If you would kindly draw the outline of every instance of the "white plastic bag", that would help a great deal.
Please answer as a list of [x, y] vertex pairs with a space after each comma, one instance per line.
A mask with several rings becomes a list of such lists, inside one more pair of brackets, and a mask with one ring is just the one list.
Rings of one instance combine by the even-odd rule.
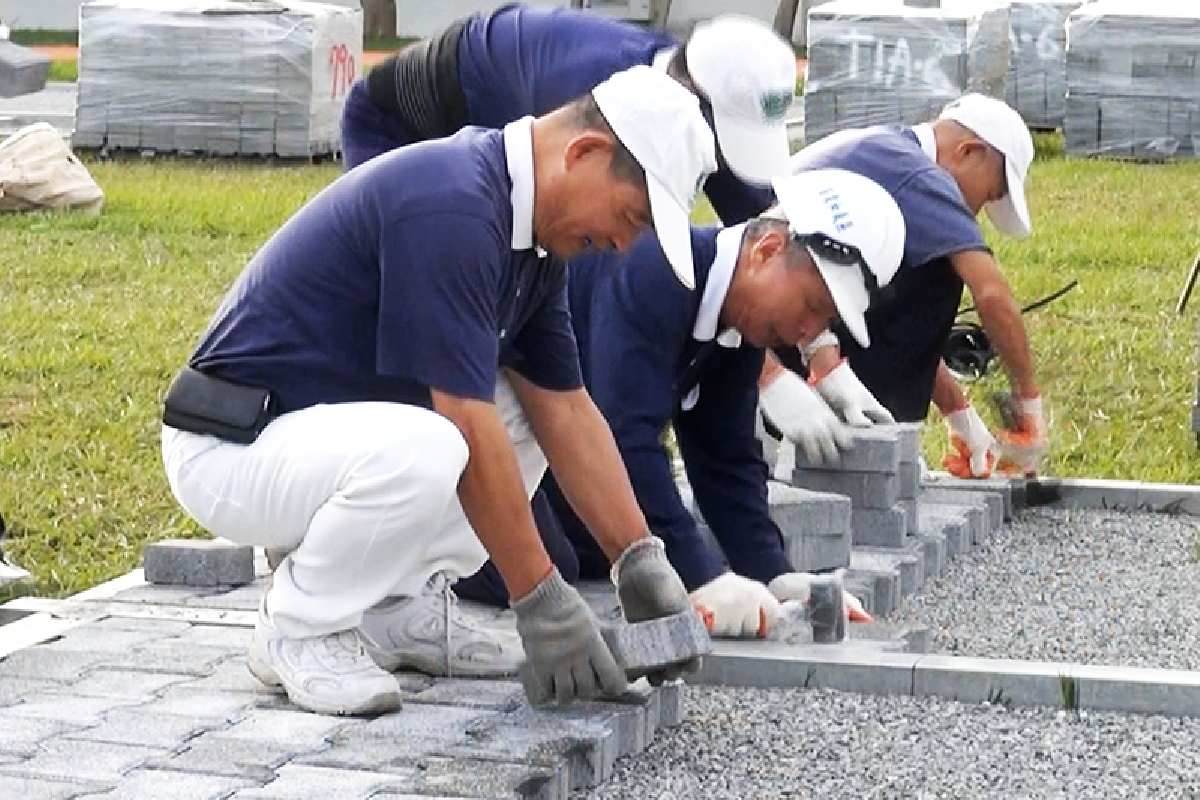
[[21, 129], [0, 143], [0, 211], [20, 211], [48, 208], [75, 208], [98, 214], [104, 202], [104, 193], [85, 167], [71, 151], [59, 133], [47, 122], [39, 122]]

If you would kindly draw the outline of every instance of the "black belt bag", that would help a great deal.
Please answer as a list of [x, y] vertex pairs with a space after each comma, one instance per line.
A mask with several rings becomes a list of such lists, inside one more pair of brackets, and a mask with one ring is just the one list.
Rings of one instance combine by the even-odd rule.
[[176, 376], [168, 389], [164, 402], [163, 422], [168, 426], [187, 432], [213, 436], [236, 444], [249, 444], [255, 441], [264, 428], [276, 415], [276, 402], [271, 390], [234, 383], [208, 375], [186, 366]]

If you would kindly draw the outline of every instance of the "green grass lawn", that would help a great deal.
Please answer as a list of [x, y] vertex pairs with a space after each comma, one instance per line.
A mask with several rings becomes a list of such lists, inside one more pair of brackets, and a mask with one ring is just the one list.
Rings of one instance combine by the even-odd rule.
[[[254, 251], [287, 216], [338, 174], [337, 165], [275, 167], [214, 161], [128, 160], [86, 162], [108, 197], [100, 217], [40, 213], [0, 216], [0, 299], [0, 507], [11, 528], [5, 549], [36, 578], [19, 592], [49, 596], [70, 594], [138, 567], [143, 543], [165, 537], [204, 535], [176, 506], [163, 479], [159, 453], [159, 402], [170, 377], [186, 358], [222, 294]], [[988, 233], [1021, 301], [1033, 300], [1076, 278], [1081, 287], [1027, 318], [1054, 421], [1048, 474], [1194, 483], [1200, 476], [1200, 459], [1188, 419], [1196, 378], [1194, 334], [1200, 295], [1183, 318], [1174, 313], [1175, 301], [1200, 242], [1200, 164], [1140, 165], [1047, 156], [1036, 162], [1028, 188], [1036, 234], [1025, 243]], [[945, 439], [937, 422], [929, 425], [924, 448], [932, 464], [939, 461]], [[998, 375], [973, 392], [1006, 386]]]

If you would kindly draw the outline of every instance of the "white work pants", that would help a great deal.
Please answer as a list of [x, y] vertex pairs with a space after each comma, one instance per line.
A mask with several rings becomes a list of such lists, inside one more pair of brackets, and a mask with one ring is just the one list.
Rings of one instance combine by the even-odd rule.
[[[468, 458], [468, 448], [458, 429], [444, 417], [423, 408], [392, 403], [368, 402], [317, 406], [283, 415], [271, 422], [253, 444], [244, 446], [163, 426], [162, 454], [170, 487], [184, 509], [208, 531], [235, 543], [294, 550], [276, 571], [267, 603], [273, 625], [286, 637], [309, 637], [358, 627], [363, 612], [390, 595], [410, 595], [420, 591], [435, 572], [445, 571], [452, 580], [475, 573], [488, 556], [469, 524], [455, 492]], [[531, 496], [545, 472], [546, 460], [506, 379], [497, 379], [496, 405], [517, 455], [527, 495]]]

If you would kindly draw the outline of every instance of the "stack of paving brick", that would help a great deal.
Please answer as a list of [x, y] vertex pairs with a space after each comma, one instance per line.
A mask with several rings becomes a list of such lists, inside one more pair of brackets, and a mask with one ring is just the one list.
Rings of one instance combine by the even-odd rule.
[[1081, 0], [1013, 0], [1010, 5], [1010, 20], [1012, 49], [1007, 82], [1007, 101], [1022, 117], [1029, 126], [1040, 129], [1062, 128], [1065, 111], [1066, 85], [1065, 50], [1065, 22], [1069, 14], [1081, 5]]
[[1003, 98], [1009, 62], [1008, 7], [964, 3], [930, 8], [916, 7], [891, 0], [837, 0], [810, 10], [808, 21], [808, 70], [804, 88], [805, 138], [809, 143], [840, 129], [886, 123], [913, 124], [933, 119], [945, 104], [967, 91], [978, 91]]
[[1081, 6], [1068, 16], [1066, 62], [1067, 92], [1064, 129], [1067, 153], [1153, 160], [1200, 155], [1200, 5], [1172, 0], [1102, 0]]
[[340, 149], [339, 122], [346, 93], [362, 68], [362, 11], [356, 8], [288, 0], [95, 0], [80, 7], [78, 99], [73, 143], [74, 147], [229, 155], [309, 157], [335, 153]]
[[1008, 480], [980, 481], [939, 480], [922, 483], [919, 460], [920, 426], [904, 424], [851, 430], [854, 442], [836, 466], [809, 463], [798, 449], [791, 483], [804, 489], [845, 498], [850, 501], [852, 538], [847, 585], [875, 615], [889, 615], [898, 608], [903, 598], [919, 590], [925, 581], [939, 574], [949, 559], [984, 541], [1012, 514], [1012, 487]]

